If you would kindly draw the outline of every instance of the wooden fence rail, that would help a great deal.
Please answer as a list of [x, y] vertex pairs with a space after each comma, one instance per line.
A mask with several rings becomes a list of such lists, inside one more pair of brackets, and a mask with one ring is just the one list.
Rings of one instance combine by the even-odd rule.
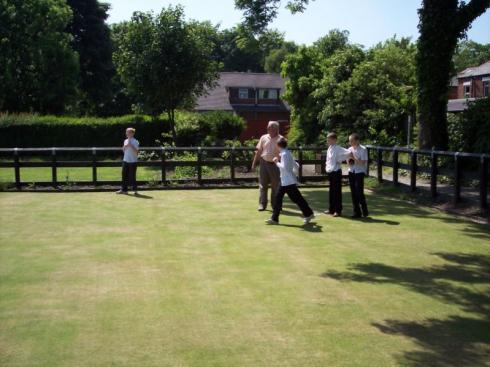
[[[391, 182], [395, 185], [400, 185], [400, 169], [410, 172], [409, 186], [412, 191], [416, 192], [418, 175], [423, 174], [430, 176], [430, 191], [433, 198], [438, 197], [438, 178], [443, 176], [452, 178], [454, 203], [461, 201], [461, 189], [464, 178], [478, 181], [480, 207], [488, 208], [488, 173], [490, 154], [482, 154], [412, 149], [401, 147], [385, 147], [368, 145], [369, 163], [376, 163], [376, 176], [379, 182], [383, 182], [383, 167], [391, 167], [393, 174]], [[158, 153], [159, 160], [143, 160], [139, 162], [139, 167], [159, 167], [161, 174], [161, 185], [167, 185], [173, 183], [195, 183], [199, 185], [221, 183], [235, 184], [255, 181], [257, 177], [236, 177], [236, 167], [250, 167], [251, 160], [240, 157], [240, 153], [246, 152], [253, 153], [255, 149], [251, 147], [142, 147], [140, 151]], [[30, 183], [22, 181], [21, 168], [33, 167], [44, 168], [51, 168], [51, 182], [38, 182], [34, 184], [58, 186], [58, 167], [85, 167], [92, 169], [92, 180], [86, 183], [94, 186], [107, 184], [112, 185], [119, 184], [119, 181], [101, 181], [98, 176], [98, 168], [121, 167], [121, 161], [102, 161], [100, 157], [110, 155], [120, 155], [121, 147], [95, 147], [85, 148], [0, 148], [0, 168], [13, 168], [15, 185], [18, 190]], [[296, 154], [300, 168], [299, 173], [300, 182], [325, 181], [326, 177], [324, 170], [318, 175], [304, 175], [305, 164], [323, 168], [327, 147], [299, 147], [290, 149]], [[196, 167], [196, 177], [190, 179], [168, 180], [167, 170], [185, 166]], [[229, 178], [203, 178], [203, 169], [205, 167], [229, 167]], [[78, 160], [59, 160], [61, 153], [68, 154], [84, 154], [92, 159]], [[171, 154], [192, 153], [196, 155], [196, 161], [169, 159]], [[52, 159], [39, 161], [22, 161], [21, 156], [48, 156]], [[227, 158], [208, 159], [205, 155], [213, 155], [227, 153]], [[453, 160], [449, 169], [447, 162], [441, 165], [441, 158]], [[305, 159], [305, 154], [309, 152], [316, 159]], [[406, 162], [400, 162], [400, 155], [406, 155]], [[384, 159], [383, 154], [391, 156], [391, 159]], [[468, 171], [467, 166], [479, 168]], [[425, 165], [419, 164], [420, 159], [425, 160]]]
[[[430, 175], [430, 193], [433, 198], [438, 197], [438, 179], [442, 176], [448, 177], [452, 179], [454, 204], [461, 201], [461, 189], [464, 178], [471, 179], [478, 181], [479, 197], [480, 207], [484, 209], [488, 208], [488, 163], [490, 159], [490, 154], [480, 154], [460, 152], [454, 152], [430, 150], [421, 150], [398, 147], [386, 147], [367, 145], [370, 164], [376, 161], [377, 175], [378, 182], [383, 182], [383, 167], [391, 167], [393, 176], [392, 181], [393, 185], [399, 185], [399, 180], [400, 168], [410, 172], [410, 188], [414, 193], [417, 189], [417, 175], [421, 173]], [[440, 162], [440, 158], [445, 158], [452, 159], [451, 168], [443, 167]], [[406, 154], [408, 158], [409, 163], [400, 163], [399, 158], [401, 154]], [[419, 159], [425, 157], [429, 166], [420, 166]], [[383, 159], [383, 153], [391, 153], [391, 160], [387, 160]], [[470, 169], [478, 165], [478, 171]], [[374, 160], [373, 158], [374, 152], [376, 155]], [[471, 168], [465, 170], [465, 166]]]

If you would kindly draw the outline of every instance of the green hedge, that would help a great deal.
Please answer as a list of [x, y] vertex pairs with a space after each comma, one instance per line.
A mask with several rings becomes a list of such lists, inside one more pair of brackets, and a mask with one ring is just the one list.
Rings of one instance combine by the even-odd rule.
[[[135, 115], [107, 118], [95, 118], [87, 117], [83, 118], [48, 116], [41, 116], [33, 114], [0, 114], [0, 146], [5, 148], [14, 147], [107, 147], [120, 146], [124, 138], [126, 128], [130, 126], [136, 128], [136, 137], [142, 146], [157, 146], [157, 141], [169, 144], [173, 143], [170, 132], [170, 124], [164, 117], [155, 120], [148, 116]], [[200, 146], [221, 145], [227, 140], [237, 140], [245, 128], [245, 123], [242, 118], [231, 113], [225, 112], [196, 113], [180, 111], [176, 114], [176, 127], [177, 137], [176, 146]]]
[[133, 126], [136, 130], [137, 138], [143, 146], [155, 146], [155, 141], [161, 137], [162, 133], [168, 131], [169, 125], [166, 120], [154, 120], [147, 116], [132, 115], [110, 118], [81, 118], [33, 115], [27, 114], [13, 115], [2, 114], [0, 118], [0, 146], [5, 148], [14, 147], [105, 147], [120, 146], [125, 136], [125, 129]]

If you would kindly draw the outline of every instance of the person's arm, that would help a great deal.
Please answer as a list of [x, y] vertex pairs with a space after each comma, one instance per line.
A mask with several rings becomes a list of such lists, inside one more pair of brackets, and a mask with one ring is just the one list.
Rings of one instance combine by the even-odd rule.
[[262, 145], [262, 138], [261, 138], [258, 143], [256, 148], [258, 149], [256, 150], [252, 164], [252, 170], [255, 170], [257, 163], [259, 159], [262, 154], [263, 150]]
[[131, 144], [131, 141], [128, 142], [129, 148], [133, 150], [135, 154], [138, 154], [139, 150], [139, 143], [136, 143], [136, 145]]
[[361, 164], [362, 165], [367, 163], [368, 162], [367, 157], [367, 150], [363, 150], [358, 160], [354, 155], [354, 159], [357, 164]]

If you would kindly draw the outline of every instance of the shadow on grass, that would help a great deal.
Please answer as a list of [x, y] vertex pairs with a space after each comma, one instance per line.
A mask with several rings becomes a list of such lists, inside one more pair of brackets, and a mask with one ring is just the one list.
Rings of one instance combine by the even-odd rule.
[[479, 291], [475, 290], [475, 286], [486, 287], [490, 286], [490, 257], [482, 254], [447, 253], [436, 253], [431, 254], [445, 260], [446, 264], [425, 268], [401, 268], [379, 263], [355, 264], [346, 272], [326, 272], [320, 276], [342, 281], [364, 282], [374, 284], [395, 284], [445, 303], [456, 305], [463, 311], [472, 315], [467, 317], [452, 315], [443, 320], [433, 318], [422, 321], [412, 321], [386, 320], [381, 323], [373, 323], [374, 326], [384, 333], [404, 336], [413, 340], [419, 348], [414, 351], [408, 351], [398, 357], [400, 364], [412, 366], [475, 366], [486, 365], [490, 359], [490, 297], [488, 289]]
[[139, 193], [138, 194], [132, 195], [132, 197], [140, 199], [145, 199], [150, 200], [154, 198], [151, 196]]
[[[490, 226], [486, 224], [480, 224], [469, 221], [464, 221], [460, 218], [441, 214], [428, 207], [418, 206], [412, 203], [397, 199], [390, 198], [379, 194], [375, 194], [367, 196], [368, 205], [370, 214], [370, 219], [361, 220], [360, 223], [371, 224], [376, 223], [392, 225], [403, 224], [403, 220], [398, 221], [379, 217], [393, 216], [421, 218], [440, 221], [451, 224], [454, 223], [460, 224], [465, 222], [465, 227], [461, 230], [467, 236], [484, 240], [488, 239], [490, 245]], [[302, 190], [303, 195], [314, 211], [324, 211], [328, 206], [328, 188], [321, 190]], [[352, 207], [350, 193], [348, 189], [344, 188], [343, 197], [343, 202], [345, 218], [352, 214]], [[295, 209], [295, 205], [289, 201], [285, 201], [284, 209]]]
[[301, 229], [308, 232], [317, 233], [323, 232], [323, 226], [317, 224], [313, 222], [308, 223], [310, 224], [295, 225], [287, 224], [282, 224], [279, 226], [285, 227], [296, 228]]

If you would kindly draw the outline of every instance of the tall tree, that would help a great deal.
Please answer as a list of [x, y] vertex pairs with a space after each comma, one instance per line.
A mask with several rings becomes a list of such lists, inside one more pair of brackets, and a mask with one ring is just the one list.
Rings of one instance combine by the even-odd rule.
[[471, 40], [464, 40], [458, 44], [455, 54], [453, 58], [455, 70], [455, 72], [460, 72], [467, 68], [477, 66], [482, 64], [490, 60], [490, 44], [482, 44], [475, 42]]
[[448, 92], [448, 85], [452, 72], [452, 59], [459, 39], [463, 37], [473, 21], [479, 16], [485, 12], [490, 5], [490, 0], [472, 0], [467, 3], [456, 0], [423, 0], [422, 7], [419, 11], [420, 21], [419, 27], [420, 35], [416, 60], [417, 68], [419, 130], [419, 146], [423, 148], [431, 148], [446, 149], [448, 145], [447, 114]]
[[71, 18], [71, 11], [64, 0], [0, 0], [0, 111], [22, 112], [63, 113], [67, 104], [75, 94], [77, 85], [78, 65], [78, 57], [71, 47], [71, 35], [65, 32]]
[[183, 8], [179, 6], [175, 7], [170, 6], [155, 16], [151, 13], [135, 13], [122, 36], [119, 47], [115, 54], [115, 61], [123, 82], [127, 85], [130, 92], [146, 111], [156, 116], [164, 112], [168, 114], [174, 141], [176, 137], [175, 124], [175, 112], [177, 108], [191, 105], [197, 97], [205, 93], [206, 88], [213, 86], [217, 78], [218, 63], [212, 60], [214, 46], [212, 40], [215, 29], [209, 23], [187, 22], [184, 18]]
[[[448, 98], [448, 85], [452, 70], [452, 59], [458, 40], [463, 37], [473, 21], [487, 10], [490, 6], [490, 0], [472, 0], [468, 1], [454, 0], [423, 0], [419, 14], [420, 20], [419, 24], [420, 34], [417, 57], [417, 83], [419, 126], [419, 146], [423, 148], [447, 148], [448, 141], [447, 122], [446, 114]], [[245, 17], [245, 24], [254, 32], [260, 32], [270, 21], [276, 17], [281, 0], [235, 0], [236, 7], [244, 11]], [[293, 12], [302, 11], [310, 0], [290, 0], [287, 5]]]
[[83, 113], [92, 114], [96, 114], [103, 109], [105, 104], [111, 101], [112, 95], [111, 84], [111, 80], [115, 72], [112, 60], [112, 47], [110, 35], [110, 30], [106, 22], [108, 15], [109, 5], [95, 0], [67, 0], [68, 5], [72, 8], [73, 18], [67, 30], [73, 35], [73, 49], [78, 52], [80, 61], [80, 92], [78, 109]]

